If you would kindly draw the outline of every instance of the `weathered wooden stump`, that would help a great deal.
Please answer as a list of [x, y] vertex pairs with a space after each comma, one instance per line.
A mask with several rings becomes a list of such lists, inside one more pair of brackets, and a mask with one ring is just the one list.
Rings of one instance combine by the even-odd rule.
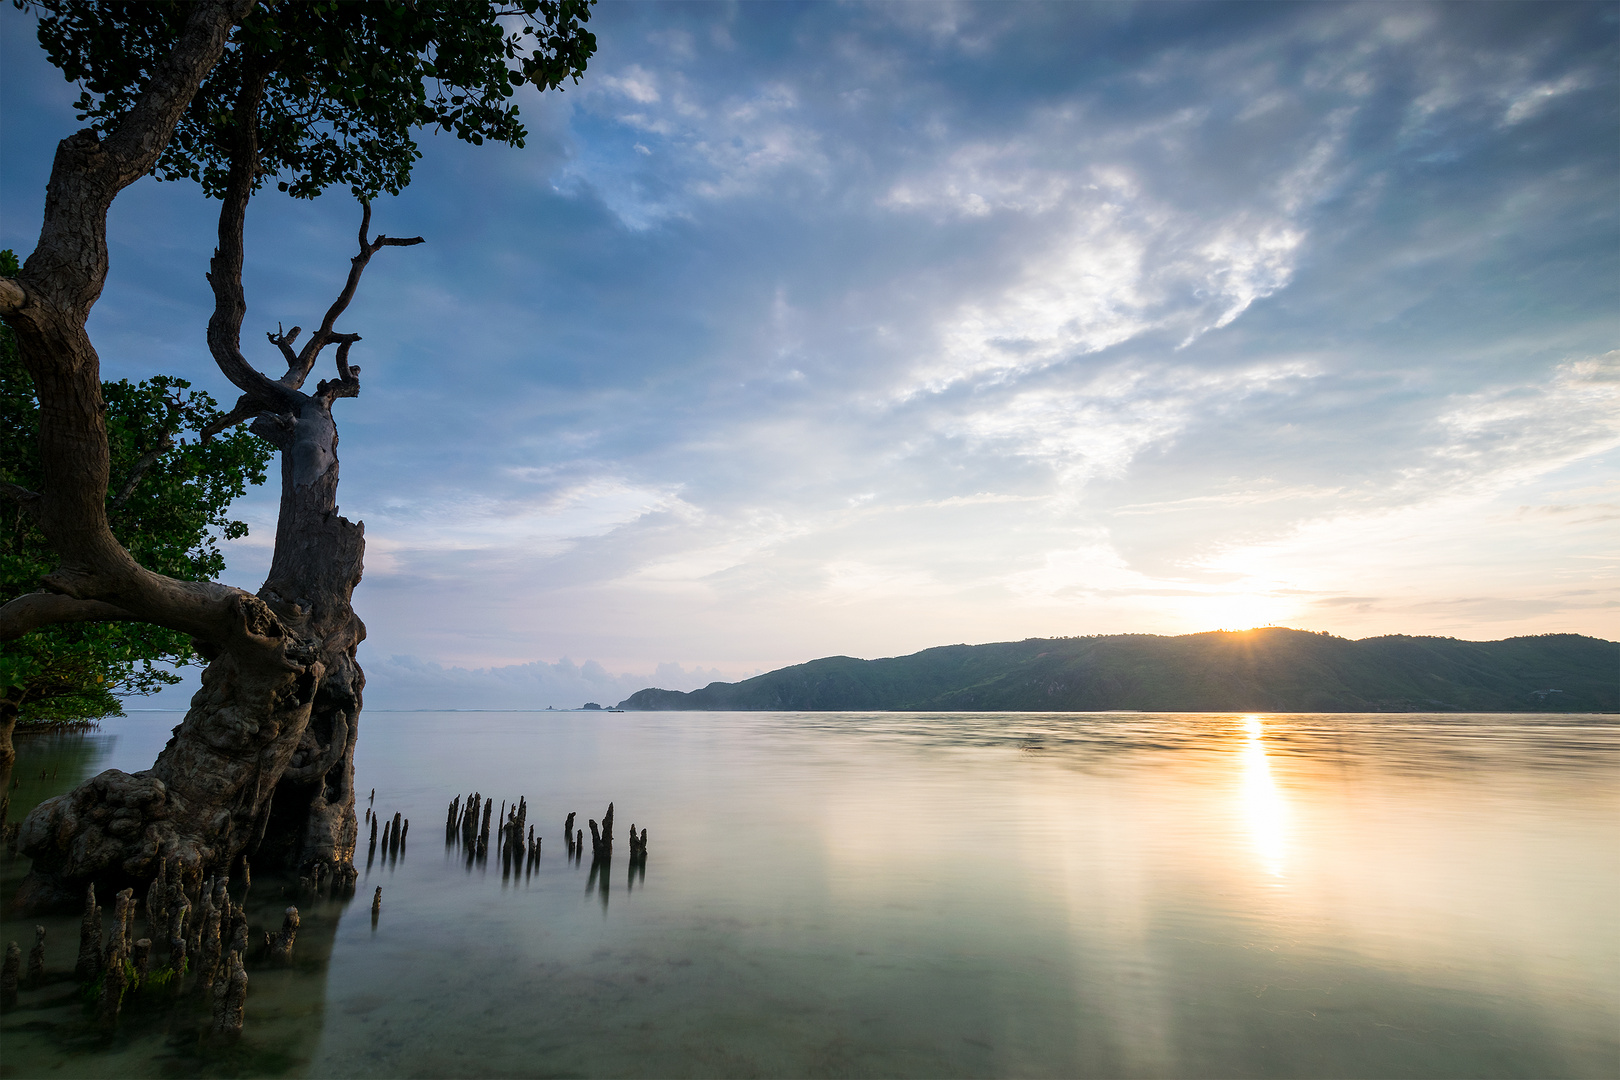
[[215, 1035], [227, 1038], [234, 1038], [240, 1035], [243, 1027], [248, 979], [240, 951], [233, 949], [227, 956], [224, 966], [225, 970], [213, 987], [214, 1002], [213, 1028]]
[[[229, 950], [241, 956], [246, 956], [248, 942], [248, 924], [245, 911], [241, 909], [234, 909], [229, 922]], [[220, 977], [224, 977], [225, 973], [221, 972]]]
[[134, 942], [133, 961], [135, 972], [134, 989], [138, 991], [143, 989], [149, 977], [152, 947], [152, 942], [150, 938], [142, 938]]
[[218, 905], [219, 888], [211, 883], [203, 890], [199, 919], [202, 929], [197, 943], [199, 947], [195, 954], [197, 969], [196, 990], [199, 995], [209, 995], [219, 971], [222, 955], [221, 929], [224, 914]]
[[613, 824], [614, 808], [611, 801], [602, 820], [600, 831], [597, 822], [593, 819], [588, 822], [592, 835], [593, 858], [610, 858], [613, 850]]
[[169, 883], [169, 861], [160, 859], [157, 872], [147, 890], [145, 901], [145, 907], [147, 919], [147, 937], [154, 940], [160, 940], [168, 925], [168, 905], [170, 900]]
[[35, 929], [36, 941], [30, 953], [27, 968], [27, 985], [31, 988], [37, 988], [43, 984], [45, 977], [45, 946], [46, 930], [44, 926], [36, 925]]
[[180, 995], [184, 975], [188, 965], [189, 952], [187, 944], [187, 926], [191, 909], [189, 900], [181, 892], [171, 910], [170, 943], [170, 962], [174, 975], [170, 990], [176, 996]]
[[[99, 1004], [100, 1021], [107, 1025], [116, 1024], [121, 1008], [128, 981], [126, 962], [129, 958], [124, 939], [115, 922], [102, 971], [102, 989]], [[125, 894], [131, 891], [127, 890], [118, 897], [121, 907]]]
[[22, 960], [20, 945], [15, 941], [11, 941], [7, 946], [3, 963], [0, 967], [0, 1008], [10, 1009], [16, 1005], [18, 998], [18, 986]]
[[483, 812], [484, 801], [481, 793], [475, 792], [464, 812], [462, 824], [462, 845], [470, 849], [476, 847], [477, 837], [480, 818]]
[[101, 910], [96, 901], [93, 883], [86, 887], [85, 909], [81, 923], [80, 949], [75, 968], [75, 976], [79, 981], [92, 982], [101, 971], [101, 936], [102, 929]]

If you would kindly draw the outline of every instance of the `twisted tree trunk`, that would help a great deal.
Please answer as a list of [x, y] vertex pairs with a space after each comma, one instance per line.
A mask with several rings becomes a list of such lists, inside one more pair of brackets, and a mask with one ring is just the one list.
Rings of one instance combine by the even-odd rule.
[[[229, 869], [240, 857], [302, 871], [323, 863], [326, 877], [352, 880], [356, 835], [352, 765], [365, 679], [355, 657], [365, 629], [350, 607], [363, 562], [363, 527], [338, 515], [335, 399], [359, 394], [358, 370], [347, 362], [358, 336], [334, 331], [371, 257], [382, 248], [422, 242], [369, 236], [370, 208], [366, 205], [346, 285], [302, 350], [292, 349], [300, 329], [266, 335], [288, 366], [279, 380], [260, 373], [241, 355], [243, 234], [246, 205], [261, 174], [255, 124], [264, 78], [245, 77], [234, 109], [237, 138], [209, 278], [216, 298], [206, 337], [217, 364], [243, 395], [216, 430], [244, 421], [281, 451], [281, 506], [271, 572], [257, 595], [212, 583], [176, 581], [144, 570], [112, 536], [105, 517], [108, 459], [97, 356], [83, 328], [107, 270], [106, 211], [117, 192], [147, 171], [250, 0], [198, 3], [174, 52], [143, 98], [105, 143], [86, 130], [62, 142], [52, 174], [41, 241], [15, 280], [0, 282], [0, 313], [13, 328], [40, 399], [43, 492], [8, 492], [35, 516], [63, 559], [41, 590], [0, 607], [0, 640], [55, 622], [136, 619], [188, 632], [209, 663], [187, 715], [151, 769], [132, 774], [110, 770], [36, 808], [22, 824], [20, 847], [34, 865], [16, 900], [25, 910], [77, 903], [87, 882], [114, 889], [153, 878], [161, 861], [178, 858], [190, 877]], [[335, 343], [337, 377], [302, 390], [323, 349]]]
[[[288, 362], [288, 374], [273, 382], [249, 366], [236, 347], [245, 306], [240, 287], [242, 216], [246, 185], [239, 199], [228, 196], [221, 211], [220, 246], [211, 268], [217, 308], [208, 333], [217, 361], [245, 392], [225, 423], [253, 418], [253, 430], [278, 446], [282, 488], [275, 550], [270, 573], [256, 597], [237, 593], [236, 604], [251, 632], [223, 639], [198, 636], [197, 645], [210, 662], [190, 710], [152, 769], [132, 775], [109, 769], [75, 791], [43, 803], [24, 821], [19, 847], [35, 861], [17, 901], [27, 909], [75, 903], [86, 880], [110, 888], [147, 880], [163, 860], [178, 858], [193, 875], [228, 869], [238, 857], [306, 873], [318, 862], [329, 880], [352, 880], [356, 837], [353, 761], [365, 678], [355, 656], [365, 631], [350, 602], [363, 569], [363, 526], [340, 517], [336, 501], [339, 471], [333, 401], [359, 393], [358, 371], [347, 359], [358, 336], [332, 330], [370, 259], [380, 248], [421, 242], [369, 236], [370, 206], [363, 213], [359, 245], [344, 290], [302, 351], [292, 350], [299, 330], [267, 335]], [[337, 379], [320, 381], [313, 394], [300, 389], [325, 345], [337, 343]]]

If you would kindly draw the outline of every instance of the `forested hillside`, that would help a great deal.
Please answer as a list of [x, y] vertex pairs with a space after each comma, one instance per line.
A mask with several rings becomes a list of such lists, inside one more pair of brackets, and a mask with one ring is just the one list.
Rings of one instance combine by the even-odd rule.
[[621, 703], [620, 708], [650, 710], [907, 710], [1064, 711], [1139, 710], [1168, 711], [1613, 711], [1620, 707], [1620, 643], [1577, 635], [1546, 635], [1480, 643], [1447, 638], [1391, 636], [1352, 640], [1288, 628], [1177, 636], [1125, 635], [944, 646], [905, 656], [868, 661], [837, 655], [786, 668], [736, 683], [716, 683], [689, 693], [645, 688]]

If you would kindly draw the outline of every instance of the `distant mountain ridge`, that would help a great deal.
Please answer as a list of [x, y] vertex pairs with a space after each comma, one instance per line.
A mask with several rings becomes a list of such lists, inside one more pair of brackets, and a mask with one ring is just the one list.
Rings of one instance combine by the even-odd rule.
[[637, 692], [617, 707], [640, 710], [853, 711], [875, 710], [1058, 711], [1599, 712], [1620, 709], [1620, 643], [1575, 634], [1552, 634], [1484, 642], [1432, 637], [1387, 636], [1356, 640], [1282, 627], [1236, 632], [1220, 631], [1172, 637], [1135, 634], [936, 647], [904, 656], [867, 661], [839, 655], [781, 669], [737, 683], [716, 682], [689, 693], [648, 688]]

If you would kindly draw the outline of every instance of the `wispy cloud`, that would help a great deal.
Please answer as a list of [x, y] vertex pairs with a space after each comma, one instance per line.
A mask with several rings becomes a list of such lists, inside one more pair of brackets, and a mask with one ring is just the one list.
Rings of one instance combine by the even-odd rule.
[[[1606, 9], [1590, 5], [915, 5], [604, 5], [592, 17], [602, 47], [583, 85], [523, 104], [534, 137], [521, 153], [430, 139], [413, 188], [376, 209], [390, 232], [422, 232], [430, 245], [373, 266], [349, 319], [364, 336], [366, 392], [343, 407], [344, 513], [367, 522], [368, 574], [359, 592], [375, 685], [445, 685], [533, 662], [530, 694], [570, 655], [651, 677], [664, 660], [731, 675], [829, 653], [887, 655], [948, 641], [1128, 630], [1178, 632], [1278, 620], [1344, 632], [1603, 631], [1616, 603], [1616, 319], [1612, 284], [1620, 270], [1616, 71]], [[113, 223], [114, 274], [91, 327], [111, 374], [175, 371], [229, 395], [203, 360], [209, 211], [183, 186], [138, 184], [119, 199]], [[347, 261], [355, 211], [336, 195], [310, 205], [264, 200], [251, 216], [250, 322], [321, 311]], [[0, 85], [11, 108], [0, 134], [0, 244], [27, 250], [54, 140], [73, 129], [70, 102], [25, 33], [4, 33]], [[256, 533], [231, 554], [240, 585], [262, 569], [274, 499], [245, 507]]]

